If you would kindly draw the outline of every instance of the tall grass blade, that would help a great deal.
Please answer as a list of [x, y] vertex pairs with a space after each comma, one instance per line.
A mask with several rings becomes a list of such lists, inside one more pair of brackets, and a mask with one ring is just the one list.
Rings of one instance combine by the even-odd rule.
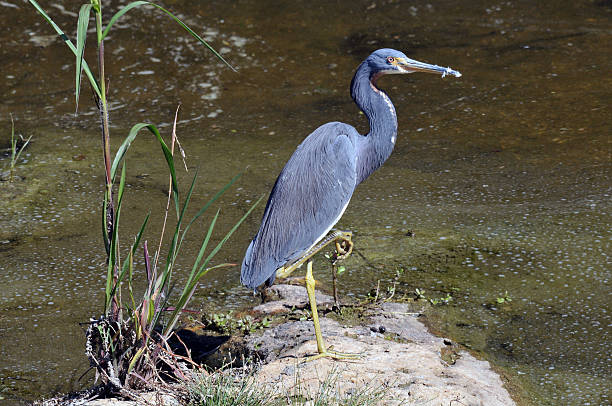
[[166, 160], [172, 180], [172, 187], [178, 216], [178, 186], [177, 182], [173, 156], [170, 150], [167, 146], [157, 128], [153, 124], [139, 123], [132, 127], [128, 135], [118, 150], [113, 161], [111, 168], [111, 181], [114, 182], [115, 175], [118, 167], [127, 152], [127, 151], [141, 129], [146, 128], [158, 139]]
[[153, 270], [152, 272], [150, 260], [148, 252], [148, 245], [146, 240], [145, 239], [144, 246], [144, 250], [143, 248], [144, 253], [145, 269], [146, 269], [147, 281], [153, 280], [152, 279], [153, 274], [152, 276]]
[[[160, 277], [156, 281], [153, 291], [161, 293], [169, 286], [176, 257], [178, 253], [178, 245], [177, 243], [184, 216], [190, 201], [194, 188], [197, 177], [197, 172], [193, 178], [192, 182], [184, 203], [177, 220], [174, 233], [170, 244], [165, 267]], [[165, 308], [169, 295], [167, 294], [163, 304], [156, 300], [155, 308]], [[153, 326], [157, 324], [162, 313], [157, 311], [153, 325]], [[158, 293], [158, 299], [160, 296]]]
[[[42, 16], [55, 30], [61, 38], [75, 55], [78, 55], [76, 47], [74, 45], [63, 31], [59, 27], [40, 6], [35, 0], [28, 0], [32, 5]], [[91, 85], [98, 97], [102, 97], [99, 84], [93, 75], [86, 61], [83, 61], [83, 69], [88, 77]]]
[[[134, 259], [134, 250], [132, 249], [129, 256], [129, 270], [127, 282], [128, 286], [128, 291], [130, 298], [131, 303], [130, 314], [133, 315], [136, 309], [136, 303], [133, 291], [133, 281]], [[135, 324], [135, 329], [137, 332], [139, 331], [138, 320], [134, 320]]]
[[147, 1], [135, 1], [127, 5], [113, 16], [104, 30], [102, 34], [102, 39], [104, 39], [108, 34], [112, 25], [122, 16], [130, 10], [140, 6], [152, 6], [162, 11], [174, 20], [186, 31], [193, 37], [206, 47], [220, 60], [227, 66], [234, 71], [237, 70], [231, 65], [211, 46], [189, 27], [173, 14], [164, 8], [154, 3]]
[[[164, 330], [164, 334], [166, 335], [170, 332], [177, 320], [180, 312], [185, 306], [190, 299], [194, 292], [200, 279], [212, 269], [220, 267], [222, 266], [220, 265], [210, 268], [206, 268], [206, 267], [210, 261], [227, 241], [236, 230], [262, 200], [264, 196], [263, 196], [258, 199], [232, 228], [217, 245], [211, 252], [200, 267], [197, 273], [193, 278], [190, 275], [190, 282], [187, 283], [171, 316], [170, 321]], [[209, 233], [212, 233], [212, 227], [209, 227]], [[229, 264], [223, 264], [223, 266], [227, 266]]]
[[128, 374], [131, 372], [135, 365], [138, 360], [139, 360], [146, 348], [147, 347], [140, 347], [134, 356], [131, 360], [128, 367], [127, 374]]
[[184, 217], [186, 213], [195, 185], [198, 173], [196, 171], [178, 218], [174, 233], [172, 238], [167, 256], [166, 265], [163, 275], [155, 289], [159, 288], [159, 285], [164, 286], [169, 285], [173, 266], [176, 260], [176, 257], [180, 249], [180, 242], [177, 243]]
[[182, 235], [177, 248], [177, 251], [179, 251], [183, 241], [189, 229], [194, 222], [218, 199], [223, 195], [225, 191], [235, 183], [242, 175], [242, 172], [233, 178], [221, 189], [205, 204], [191, 220], [186, 227]]
[[76, 89], [75, 93], [76, 101], [76, 110], [78, 110], [79, 97], [81, 84], [82, 70], [82, 64], [86, 39], [89, 20], [92, 4], [84, 4], [81, 8], [79, 14], [77, 26], [76, 64]]
[[10, 113], [11, 125], [11, 161], [14, 162], [16, 161], [16, 156], [15, 156], [17, 148], [17, 141], [15, 138], [15, 130], [14, 121], [12, 113]]
[[[155, 291], [161, 289], [169, 284], [173, 265], [176, 259], [176, 256], [180, 250], [183, 241], [190, 227], [210, 206], [216, 200], [235, 182], [239, 179], [242, 174], [237, 175], [208, 201], [191, 220], [183, 232], [177, 245], [177, 240], [183, 220], [186, 209], [190, 201], [197, 176], [196, 171], [182, 210], [176, 225], [175, 230], [167, 257], [166, 266], [161, 278], [158, 279], [155, 287]], [[207, 245], [210, 235], [202, 246], [196, 263], [200, 263], [203, 252]], [[194, 274], [191, 274], [189, 280], [191, 280]], [[157, 323], [159, 315], [154, 322]], [[211, 227], [208, 232], [213, 232]], [[160, 307], [165, 307], [165, 304]], [[215, 217], [213, 224], [216, 219]]]
[[194, 278], [197, 272], [200, 263], [203, 257], [214, 228], [220, 212], [220, 209], [218, 209], [209, 226], [206, 236], [201, 245], [200, 249], [193, 266], [189, 277], [186, 283], [181, 298], [185, 294], [189, 285]]
[[[18, 161], [21, 154], [27, 146], [31, 140], [32, 136], [29, 136], [25, 141], [19, 148], [15, 155], [14, 156], [14, 163], [16, 164]], [[14, 128], [12, 130], [14, 133]], [[23, 142], [23, 137], [22, 140]]]
[[102, 238], [104, 243], [107, 259], [110, 255], [110, 243], [108, 234], [108, 230], [106, 226], [108, 210], [108, 194], [105, 190], [104, 196], [104, 200], [102, 203], [102, 210], [101, 208], [102, 220], [101, 222], [102, 226]]
[[179, 245], [177, 243], [180, 230], [185, 215], [192, 196], [198, 174], [197, 170], [193, 178], [182, 208], [178, 217], [174, 235], [172, 240], [171, 247], [170, 251], [169, 251], [167, 260], [172, 263], [174, 263], [179, 249]]
[[210, 261], [227, 241], [240, 225], [250, 214], [261, 201], [264, 196], [262, 196], [255, 202], [243, 217], [239, 220], [210, 253], [202, 265], [196, 277], [196, 280], [199, 279], [206, 274], [206, 267]]
[[[195, 286], [197, 286], [197, 281], [194, 285], [193, 289], [188, 290], [185, 294], [180, 297], [178, 302], [172, 313], [164, 330], [164, 336], [168, 337], [172, 331], [178, 320], [179, 315], [190, 300], [193, 295], [195, 291]], [[222, 263], [211, 267], [207, 269], [207, 272], [215, 269], [226, 268], [235, 266], [235, 264], [226, 263]]]
[[125, 163], [122, 167], [120, 182], [117, 194], [116, 210], [115, 217], [115, 227], [113, 227], [113, 232], [111, 240], [116, 242], [118, 238], [118, 232], [120, 221], [121, 212], [123, 195], [124, 195], [126, 174], [126, 166]]

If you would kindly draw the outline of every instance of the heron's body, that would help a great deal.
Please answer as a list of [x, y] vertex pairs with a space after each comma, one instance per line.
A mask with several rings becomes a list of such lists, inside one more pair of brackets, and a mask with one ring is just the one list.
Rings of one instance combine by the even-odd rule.
[[[260, 229], [248, 248], [243, 262], [241, 278], [242, 283], [253, 290], [265, 282], [272, 283], [277, 269], [300, 258], [302, 254], [327, 234], [327, 233], [340, 218], [347, 206], [357, 184], [355, 150], [360, 136], [353, 127], [342, 123], [329, 123], [320, 127], [304, 140], [298, 147], [281, 172], [273, 188], [265, 210]], [[299, 192], [295, 193], [296, 184]]]
[[274, 281], [277, 271], [289, 264], [290, 271], [307, 259], [306, 285], [310, 303], [319, 353], [316, 357], [327, 356], [341, 358], [350, 355], [333, 352], [325, 348], [319, 325], [314, 291], [315, 283], [312, 273], [312, 262], [310, 258], [321, 246], [312, 247], [326, 235], [339, 220], [346, 209], [356, 187], [385, 162], [393, 150], [397, 136], [397, 121], [395, 108], [386, 94], [376, 86], [376, 82], [383, 74], [404, 73], [422, 71], [447, 75], [461, 76], [459, 72], [409, 59], [401, 52], [390, 49], [381, 49], [374, 52], [359, 65], [351, 83], [351, 97], [368, 118], [370, 130], [366, 135], [359, 134], [353, 126], [338, 122], [324, 124], [307, 137], [298, 147], [281, 172], [271, 192], [259, 230], [248, 247], [242, 264], [241, 282], [250, 289], [255, 289], [265, 283], [270, 286]]

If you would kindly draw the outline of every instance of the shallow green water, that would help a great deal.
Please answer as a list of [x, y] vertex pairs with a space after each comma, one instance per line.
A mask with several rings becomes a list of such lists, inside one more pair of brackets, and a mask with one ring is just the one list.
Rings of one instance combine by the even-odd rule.
[[[465, 75], [459, 79], [419, 75], [383, 78], [380, 83], [396, 105], [400, 130], [396, 150], [384, 167], [358, 189], [339, 226], [354, 231], [357, 254], [350, 258], [341, 280], [341, 294], [363, 298], [380, 281], [384, 290], [397, 278], [397, 295], [411, 295], [417, 287], [429, 297], [453, 296], [451, 304], [428, 311], [428, 321], [436, 328], [506, 369], [525, 389], [525, 404], [609, 405], [611, 393], [610, 343], [611, 164], [610, 111], [611, 10], [608, 2], [455, 2], [294, 2], [283, 5], [253, 1], [221, 2], [170, 1], [165, 4], [178, 11], [240, 69], [237, 74], [225, 70], [191, 40], [184, 39], [168, 20], [149, 11], [130, 13], [107, 43], [114, 138], [117, 144], [135, 121], [161, 123], [167, 133], [178, 101], [181, 105], [180, 135], [191, 173], [182, 176], [185, 187], [197, 167], [200, 175], [194, 209], [235, 174], [247, 168], [239, 184], [224, 197], [219, 236], [260, 196], [266, 194], [296, 145], [319, 124], [335, 120], [351, 123], [364, 133], [366, 124], [347, 94], [353, 68], [374, 49], [387, 46], [403, 50], [412, 58], [457, 68]], [[0, 1], [0, 55], [4, 63], [0, 79], [0, 134], [10, 131], [9, 112], [15, 116], [17, 131], [35, 136], [17, 173], [24, 178], [10, 186], [2, 182], [3, 209], [0, 218], [0, 395], [15, 403], [88, 385], [92, 375], [76, 380], [88, 368], [83, 352], [83, 328], [77, 324], [101, 312], [104, 258], [99, 229], [101, 189], [99, 131], [85, 86], [79, 115], [74, 117], [73, 58], [25, 3]], [[166, 185], [160, 150], [146, 135], [135, 142], [128, 159], [129, 215], [123, 218], [123, 238], [127, 245], [148, 210], [153, 212], [149, 245], [156, 245]], [[221, 311], [257, 303], [240, 284], [237, 270], [210, 273], [200, 288], [194, 306]], [[246, 245], [258, 226], [263, 205], [219, 255], [218, 261], [240, 262]], [[45, 5], [63, 27], [74, 27], [78, 1], [62, 6]], [[195, 229], [193, 242], [186, 248], [182, 266], [187, 269], [206, 227], [206, 220]], [[156, 22], [144, 28], [138, 21], [143, 15]], [[495, 301], [506, 294], [513, 300], [500, 305]], [[328, 270], [318, 272], [329, 283]]]

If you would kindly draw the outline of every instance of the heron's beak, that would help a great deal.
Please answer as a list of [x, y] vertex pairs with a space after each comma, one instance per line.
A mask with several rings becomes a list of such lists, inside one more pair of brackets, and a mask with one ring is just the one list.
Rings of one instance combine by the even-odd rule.
[[407, 58], [396, 58], [394, 64], [398, 69], [401, 73], [424, 72], [428, 73], [441, 74], [443, 77], [447, 75], [451, 75], [456, 77], [460, 77], [462, 76], [460, 72], [452, 69], [449, 67], [443, 67], [436, 65], [429, 64], [421, 62]]

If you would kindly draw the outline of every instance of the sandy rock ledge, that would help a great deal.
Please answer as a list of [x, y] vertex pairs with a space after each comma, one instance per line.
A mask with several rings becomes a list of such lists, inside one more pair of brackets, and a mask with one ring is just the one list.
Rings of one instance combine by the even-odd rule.
[[[292, 392], [298, 375], [304, 393], [316, 393], [332, 373], [335, 389], [341, 394], [363, 388], [367, 386], [374, 389], [383, 387], [388, 395], [383, 404], [396, 405], [484, 405], [488, 406], [515, 405], [498, 375], [492, 371], [488, 362], [477, 359], [467, 352], [459, 349], [448, 340], [434, 336], [417, 319], [417, 315], [409, 312], [408, 304], [385, 303], [369, 317], [369, 325], [352, 327], [342, 326], [331, 318], [321, 317], [321, 324], [323, 335], [327, 345], [340, 352], [362, 354], [359, 359], [337, 361], [326, 358], [304, 363], [300, 362], [303, 358], [316, 353], [316, 342], [314, 338], [314, 329], [311, 321], [293, 321], [265, 330], [261, 336], [247, 337], [247, 346], [262, 357], [263, 363], [257, 375], [258, 381], [277, 387], [283, 392]], [[281, 285], [277, 289], [281, 297], [277, 303], [265, 304], [266, 310], [290, 306], [292, 301], [282, 295], [285, 288]], [[331, 297], [321, 296], [321, 304], [330, 304]], [[290, 287], [291, 295], [296, 294], [295, 287]]]

